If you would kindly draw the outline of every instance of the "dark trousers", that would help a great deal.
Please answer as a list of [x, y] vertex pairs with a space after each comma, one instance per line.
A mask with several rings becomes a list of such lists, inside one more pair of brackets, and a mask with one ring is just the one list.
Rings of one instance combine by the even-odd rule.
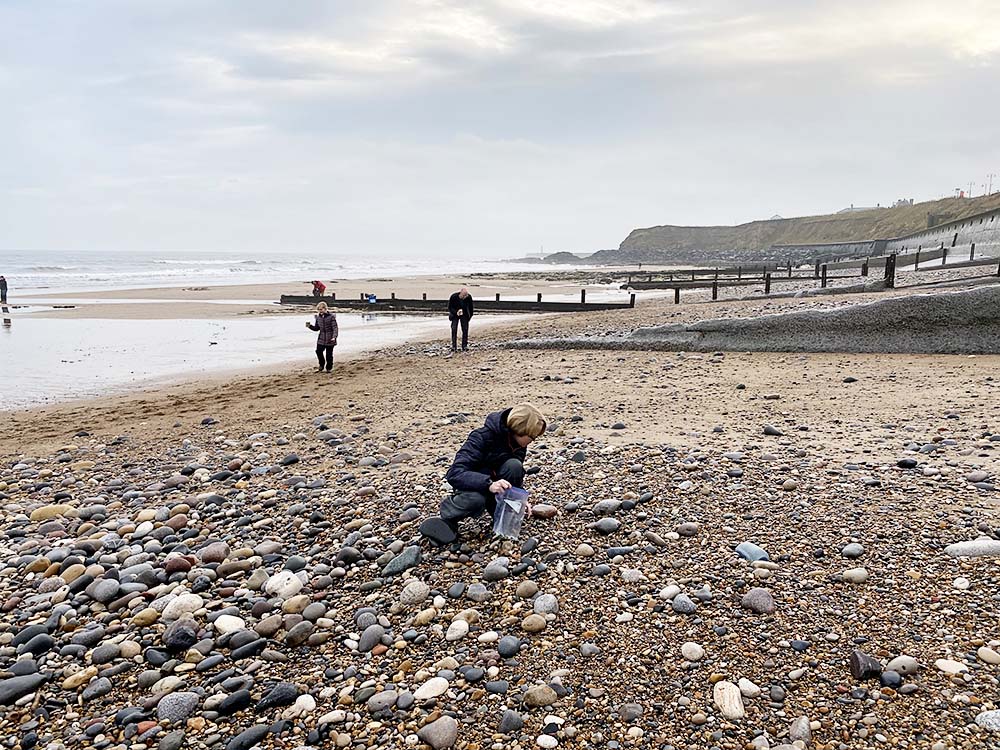
[[333, 366], [333, 355], [334, 345], [323, 345], [321, 344], [316, 346], [316, 352], [319, 363], [319, 368], [322, 369], [325, 367], [326, 371], [331, 371]]
[[[494, 494], [487, 492], [483, 493], [475, 491], [458, 491], [442, 500], [440, 511], [441, 518], [450, 524], [455, 525], [460, 519], [479, 517], [485, 510], [492, 516], [496, 507], [496, 500]], [[522, 487], [525, 474], [522, 462], [514, 457], [506, 461], [497, 472], [498, 479], [505, 479], [516, 487]]]
[[468, 350], [468, 343], [469, 321], [467, 317], [462, 316], [451, 320], [451, 342], [452, 350], [457, 350], [457, 330], [460, 323], [462, 331], [462, 351]]
[[4, 305], [7, 301], [7, 292], [5, 288], [4, 290], [0, 290], [0, 303], [4, 303]]

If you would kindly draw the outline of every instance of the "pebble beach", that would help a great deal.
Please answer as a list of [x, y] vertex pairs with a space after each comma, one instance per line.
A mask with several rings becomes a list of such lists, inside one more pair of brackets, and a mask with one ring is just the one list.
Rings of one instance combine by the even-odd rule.
[[[608, 335], [646, 325], [851, 303], [842, 299], [734, 301], [682, 307], [651, 299], [634, 310], [549, 316], [472, 333], [473, 352], [451, 357], [444, 340], [409, 343], [341, 364], [328, 377], [299, 368], [6, 414], [0, 442], [0, 740], [6, 748], [132, 748], [242, 750], [253, 748], [580, 748], [860, 749], [875, 748], [979, 749], [1000, 746], [1000, 538], [996, 486], [1000, 445], [999, 356], [983, 356], [518, 350], [505, 345], [526, 336]], [[493, 542], [485, 519], [464, 523], [457, 544], [438, 548], [416, 532], [446, 491], [442, 480], [456, 449], [489, 412], [525, 399], [548, 416], [549, 429], [527, 453], [533, 511], [516, 542]]]

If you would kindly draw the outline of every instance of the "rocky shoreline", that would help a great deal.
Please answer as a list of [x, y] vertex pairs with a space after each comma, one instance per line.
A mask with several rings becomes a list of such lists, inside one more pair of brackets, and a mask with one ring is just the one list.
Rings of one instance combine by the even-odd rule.
[[[0, 474], [5, 510], [0, 697], [8, 746], [179, 747], [323, 746], [606, 747], [613, 742], [642, 746], [765, 747], [798, 740], [819, 747], [918, 746], [981, 748], [996, 694], [998, 546], [988, 475], [955, 471], [943, 476], [925, 468], [927, 455], [1000, 445], [1000, 433], [965, 442], [914, 444], [899, 464], [833, 469], [780, 445], [755, 451], [681, 455], [662, 445], [609, 449], [591, 442], [557, 439], [537, 453], [536, 497], [564, 499], [530, 523], [519, 549], [489, 550], [482, 529], [454, 550], [422, 546], [414, 526], [428, 509], [405, 501], [411, 481], [432, 481], [402, 446], [368, 446], [365, 420], [317, 419], [297, 433], [234, 436], [213, 422], [158, 461], [132, 462], [125, 444], [96, 445], [85, 436], [51, 456], [6, 466]], [[356, 459], [331, 475], [312, 468], [322, 455]], [[955, 551], [946, 545], [986, 534], [992, 541]]]
[[[468, 356], [448, 359], [439, 345], [422, 345], [344, 366], [328, 379], [308, 372], [11, 418], [0, 464], [0, 733], [7, 748], [451, 748], [818, 748], [981, 748], [997, 744], [1000, 540], [996, 501], [997, 410], [990, 358], [653, 354], [505, 352], [498, 341]], [[491, 544], [485, 520], [463, 526], [461, 543], [441, 549], [420, 538], [416, 528], [437, 506], [453, 450], [492, 407], [527, 394], [541, 405], [552, 427], [528, 454], [535, 511], [516, 545]]]

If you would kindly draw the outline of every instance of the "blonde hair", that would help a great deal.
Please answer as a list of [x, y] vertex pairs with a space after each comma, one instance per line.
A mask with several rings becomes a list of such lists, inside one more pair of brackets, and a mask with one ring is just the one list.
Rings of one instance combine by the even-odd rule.
[[514, 434], [537, 438], [546, 430], [546, 420], [537, 408], [530, 403], [521, 403], [511, 409], [507, 417], [507, 426]]
[[328, 306], [326, 302], [318, 302], [316, 309], [317, 313], [323, 313], [328, 311]]

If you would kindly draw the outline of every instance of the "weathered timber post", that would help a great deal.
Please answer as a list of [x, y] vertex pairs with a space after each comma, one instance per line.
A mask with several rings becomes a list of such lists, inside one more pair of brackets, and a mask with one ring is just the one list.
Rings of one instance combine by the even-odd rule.
[[422, 294], [422, 300], [426, 301], [427, 299], [427, 293], [425, 292], [423, 293]]
[[633, 308], [635, 307], [636, 296], [633, 292], [630, 296], [630, 307]]
[[500, 302], [500, 293], [496, 293], [495, 297], [496, 301], [496, 302]]
[[713, 301], [718, 300], [718, 291], [719, 287], [717, 279], [716, 281], [713, 281], [712, 288], [712, 297]]
[[895, 287], [895, 277], [896, 261], [897, 257], [896, 253], [892, 253], [887, 257], [885, 267], [885, 284], [886, 288], [891, 289]]
[[586, 290], [582, 288], [581, 293], [581, 297], [580, 301], [582, 305], [586, 303]]
[[771, 273], [766, 273], [765, 276], [765, 295], [769, 295], [771, 291]]
[[675, 286], [674, 291], [674, 303], [675, 305], [680, 303], [680, 288]]
[[866, 259], [862, 264], [861, 269], [861, 276], [866, 278], [869, 274], [869, 263]]
[[970, 255], [969, 260], [973, 262], [975, 255], [975, 242], [971, 243]]
[[542, 299], [542, 293], [538, 293], [537, 296], [537, 303], [541, 303]]
[[391, 295], [391, 299], [394, 300], [396, 299], [396, 295], [395, 292], [392, 292]]
[[828, 283], [827, 277], [828, 273], [828, 269], [827, 264], [823, 264], [821, 268], [821, 288], [826, 288]]
[[737, 280], [740, 280], [742, 275], [742, 267], [738, 265], [737, 272]]
[[942, 261], [941, 265], [943, 266], [946, 265], [949, 249], [944, 247], [942, 244]]
[[820, 265], [821, 265], [820, 261], [816, 261], [814, 269], [814, 277], [815, 279], [819, 279], [820, 275]]

